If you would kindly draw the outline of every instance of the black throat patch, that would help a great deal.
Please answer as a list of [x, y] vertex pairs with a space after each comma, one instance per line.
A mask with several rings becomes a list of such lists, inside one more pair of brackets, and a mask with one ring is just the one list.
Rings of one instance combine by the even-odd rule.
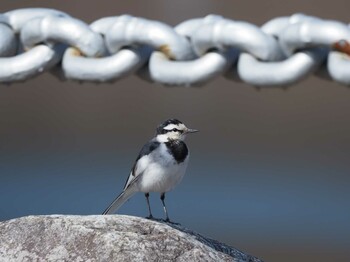
[[168, 140], [170, 141], [164, 143], [167, 147], [168, 151], [174, 158], [177, 162], [178, 163], [179, 163], [183, 162], [186, 158], [188, 154], [188, 149], [185, 143], [181, 140]]

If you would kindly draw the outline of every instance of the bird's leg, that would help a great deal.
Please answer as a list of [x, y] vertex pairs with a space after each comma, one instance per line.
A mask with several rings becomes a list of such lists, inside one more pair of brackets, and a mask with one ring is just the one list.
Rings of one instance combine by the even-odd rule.
[[164, 212], [166, 216], [166, 220], [164, 221], [169, 222], [170, 222], [170, 221], [167, 210], [165, 203], [165, 193], [162, 193], [160, 197], [161, 201], [162, 201], [163, 205]]
[[145, 218], [152, 219], [153, 219], [152, 212], [151, 214], [151, 209], [149, 199], [149, 193], [145, 193], [145, 195], [147, 203], [149, 214], [149, 216]]

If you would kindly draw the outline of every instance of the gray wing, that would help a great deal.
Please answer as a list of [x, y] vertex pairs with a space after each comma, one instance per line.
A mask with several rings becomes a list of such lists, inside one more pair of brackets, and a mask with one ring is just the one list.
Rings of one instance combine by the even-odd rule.
[[128, 178], [124, 186], [124, 189], [122, 190], [126, 190], [132, 181], [141, 174], [142, 174], [145, 167], [144, 164], [142, 167], [139, 160], [144, 157], [147, 156], [153, 151], [157, 148], [159, 147], [160, 143], [154, 139], [153, 139], [144, 145], [139, 154], [132, 169]]
[[104, 215], [111, 214], [115, 212], [131, 197], [136, 193], [138, 189], [136, 183], [141, 177], [143, 172], [147, 166], [148, 160], [150, 158], [147, 158], [151, 152], [155, 150], [161, 144], [154, 139], [143, 146], [137, 158], [124, 187], [123, 192], [119, 195], [115, 199], [103, 213]]

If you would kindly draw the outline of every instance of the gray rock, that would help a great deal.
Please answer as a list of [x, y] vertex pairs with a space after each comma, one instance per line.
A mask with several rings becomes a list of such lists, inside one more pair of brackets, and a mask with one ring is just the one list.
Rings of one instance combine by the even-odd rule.
[[118, 215], [101, 216], [103, 215], [83, 216], [49, 215], [51, 216], [29, 216], [0, 222], [0, 261], [109, 261], [242, 261], [248, 261], [257, 262], [261, 260], [245, 254], [239, 250], [200, 235], [179, 225], [135, 217]]

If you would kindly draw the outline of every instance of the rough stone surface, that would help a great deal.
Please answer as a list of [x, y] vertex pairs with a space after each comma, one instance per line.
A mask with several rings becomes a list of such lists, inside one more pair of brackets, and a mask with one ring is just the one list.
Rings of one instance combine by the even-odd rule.
[[136, 217], [117, 215], [104, 216], [100, 215], [90, 216], [75, 216], [51, 215], [49, 216], [29, 216], [0, 222], [0, 261], [103, 261], [236, 261], [248, 261], [255, 262], [262, 261], [236, 249], [211, 239], [206, 238], [194, 232], [179, 225], [144, 219]]

